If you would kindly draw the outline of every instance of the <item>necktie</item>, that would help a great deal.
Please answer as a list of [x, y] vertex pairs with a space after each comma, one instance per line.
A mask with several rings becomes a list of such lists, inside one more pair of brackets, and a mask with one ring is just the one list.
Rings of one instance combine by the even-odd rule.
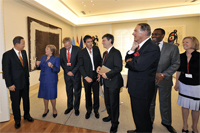
[[139, 44], [136, 51], [137, 53], [139, 49]]
[[23, 67], [24, 65], [23, 64], [23, 60], [20, 54], [20, 52], [18, 52], [20, 61], [22, 65]]
[[108, 54], [108, 52], [107, 50], [104, 57], [103, 64], [104, 64]]
[[69, 64], [70, 62], [70, 57], [71, 55], [68, 49], [67, 51], [67, 59]]

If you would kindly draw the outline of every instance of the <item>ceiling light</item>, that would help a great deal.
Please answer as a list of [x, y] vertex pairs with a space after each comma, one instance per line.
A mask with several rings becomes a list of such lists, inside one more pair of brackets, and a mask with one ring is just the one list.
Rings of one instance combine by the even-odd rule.
[[81, 3], [84, 4], [84, 2]]
[[86, 7], [86, 5], [83, 6]]
[[90, 1], [93, 2], [92, 0]]
[[93, 4], [92, 4], [93, 6], [95, 5]]

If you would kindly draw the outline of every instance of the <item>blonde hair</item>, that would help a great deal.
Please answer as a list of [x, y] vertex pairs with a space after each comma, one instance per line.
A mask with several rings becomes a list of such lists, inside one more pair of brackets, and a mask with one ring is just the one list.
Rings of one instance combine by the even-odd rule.
[[62, 42], [65, 43], [69, 41], [72, 42], [70, 37], [65, 37]]
[[199, 42], [197, 38], [193, 36], [188, 36], [186, 37], [182, 40], [189, 39], [191, 40], [193, 45], [192, 46], [193, 49], [198, 50], [199, 48]]
[[51, 44], [50, 44], [46, 46], [47, 49], [47, 47], [50, 48], [51, 51], [54, 56], [56, 51], [56, 46]]

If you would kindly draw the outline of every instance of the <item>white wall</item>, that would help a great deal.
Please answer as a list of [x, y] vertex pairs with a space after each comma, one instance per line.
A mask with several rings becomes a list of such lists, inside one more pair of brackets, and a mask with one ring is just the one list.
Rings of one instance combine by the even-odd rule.
[[[2, 78], [2, 73], [0, 73], [0, 122], [8, 121], [10, 118], [9, 111], [8, 96], [8, 92], [5, 84], [5, 80], [3, 79]], [[2, 0], [0, 0], [0, 38], [1, 42], [0, 49], [0, 59], [2, 59], [2, 56], [5, 51], [4, 42], [4, 35], [3, 20], [3, 15]], [[0, 72], [2, 72], [2, 65], [0, 65]]]
[[[24, 37], [26, 42], [25, 50], [26, 50], [28, 54], [28, 41], [27, 22], [27, 18], [28, 16], [56, 26], [62, 28], [62, 37], [66, 37], [67, 36], [72, 37], [75, 31], [74, 31], [73, 27], [39, 10], [25, 3], [20, 0], [3, 0], [4, 15], [4, 19], [5, 27], [4, 26], [5, 32], [5, 47], [6, 51], [11, 49], [12, 47], [13, 49], [13, 45], [12, 41], [14, 37], [19, 35]], [[38, 80], [39, 78], [39, 71], [33, 71], [35, 72], [30, 72], [30, 84], [31, 86], [39, 82]]]

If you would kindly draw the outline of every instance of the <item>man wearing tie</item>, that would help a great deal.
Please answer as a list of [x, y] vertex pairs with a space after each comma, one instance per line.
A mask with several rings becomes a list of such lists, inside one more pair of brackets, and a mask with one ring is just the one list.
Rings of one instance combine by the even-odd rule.
[[[60, 51], [60, 57], [61, 67], [63, 68], [64, 72], [64, 77], [66, 85], [67, 99], [67, 108], [64, 114], [68, 114], [74, 107], [75, 113], [75, 115], [78, 116], [80, 112], [79, 111], [80, 101], [82, 85], [81, 84], [81, 75], [78, 68], [78, 54], [81, 49], [80, 47], [76, 46], [72, 46], [72, 42], [70, 38], [68, 37], [67, 37], [63, 39], [64, 49], [63, 47]], [[73, 96], [75, 96], [74, 105], [73, 102]], [[74, 87], [74, 92], [73, 90]]]
[[136, 130], [131, 130], [127, 131], [128, 133], [137, 132], [152, 132], [152, 127], [149, 109], [150, 109], [150, 105], [155, 91], [155, 80], [156, 72], [160, 56], [160, 51], [158, 46], [154, 43], [153, 43], [149, 37], [151, 34], [151, 30], [150, 26], [146, 23], [139, 23], [134, 30], [133, 34], [132, 34], [134, 37], [134, 41], [131, 50], [128, 51], [126, 57], [125, 56], [126, 65], [127, 69], [128, 67], [128, 91], [130, 96], [133, 118], [136, 126]]
[[[83, 77], [83, 81], [85, 90], [86, 106], [87, 114], [86, 112], [85, 118], [88, 119], [90, 118], [90, 115], [92, 111], [92, 107], [94, 109], [95, 116], [98, 120], [99, 116], [99, 112], [98, 114], [99, 106], [99, 84], [97, 80], [97, 75], [96, 71], [97, 67], [101, 65], [102, 64], [102, 60], [100, 52], [98, 47], [97, 46], [93, 46], [92, 41], [92, 37], [88, 35], [86, 35], [83, 40], [84, 40], [84, 44], [87, 46], [79, 52], [78, 57], [79, 71], [80, 69], [81, 74]], [[93, 106], [92, 105], [91, 88], [93, 91], [93, 97], [94, 101]]]
[[114, 40], [114, 36], [110, 34], [105, 34], [102, 38], [102, 43], [105, 49], [106, 47], [107, 51], [104, 52], [103, 57], [103, 65], [110, 69], [110, 71], [106, 73], [99, 73], [101, 67], [100, 65], [97, 69], [97, 72], [101, 75], [103, 79], [104, 89], [104, 95], [105, 103], [108, 115], [108, 116], [103, 118], [104, 123], [105, 122], [107, 122], [111, 121], [112, 127], [111, 125], [110, 132], [113, 133], [117, 132], [119, 121], [118, 122], [119, 114], [119, 97], [120, 89], [123, 85], [123, 81], [122, 76], [120, 72], [122, 71], [122, 57], [120, 51], [114, 48], [113, 46]]
[[23, 99], [24, 119], [30, 121], [28, 122], [33, 122], [34, 120], [30, 115], [29, 110], [30, 112], [29, 92], [29, 69], [28, 64], [26, 51], [24, 50], [23, 50], [25, 46], [25, 41], [22, 36], [18, 36], [13, 39], [14, 48], [8, 51], [3, 54], [2, 65], [3, 74], [5, 79], [6, 85], [8, 88], [10, 92], [10, 96], [12, 103], [13, 104], [11, 104], [15, 122], [15, 127], [16, 129], [20, 128], [21, 124], [20, 123], [21, 119], [20, 106], [21, 97]]
[[167, 128], [169, 132], [176, 132], [176, 130], [171, 126], [172, 122], [171, 111], [171, 88], [173, 84], [172, 80], [172, 76], [176, 71], [179, 67], [180, 63], [180, 56], [178, 47], [176, 45], [164, 42], [163, 41], [164, 35], [165, 37], [165, 33], [164, 29], [160, 28], [158, 28], [154, 30], [152, 34], [152, 41], [159, 45], [159, 49], [160, 47], [161, 54], [157, 70], [156, 75], [156, 80], [155, 93], [151, 104], [150, 111], [152, 124], [154, 122], [155, 112], [155, 103], [157, 91], [157, 89], [159, 89], [159, 93], [160, 111], [162, 120], [161, 124]]

